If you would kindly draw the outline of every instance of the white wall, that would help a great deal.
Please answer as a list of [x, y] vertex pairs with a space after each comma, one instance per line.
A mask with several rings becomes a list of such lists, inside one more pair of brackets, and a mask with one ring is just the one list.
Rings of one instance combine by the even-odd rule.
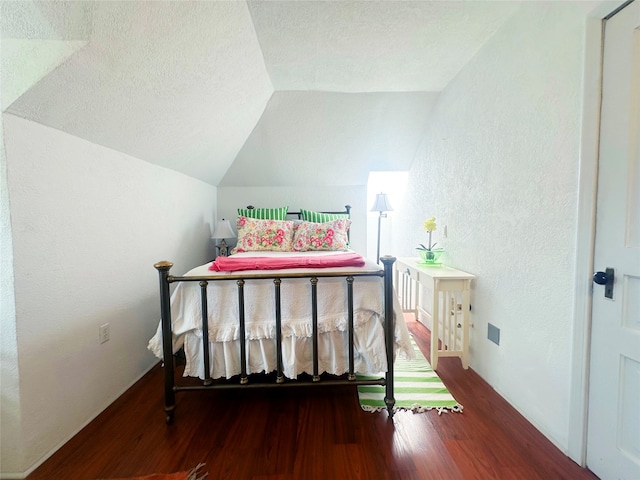
[[[21, 454], [22, 435], [20, 430], [21, 416], [19, 403], [20, 399], [15, 313], [13, 255], [10, 209], [6, 171], [6, 160], [4, 144], [4, 134], [0, 143], [0, 320], [0, 422], [1, 426], [0, 433], [2, 440], [0, 447], [0, 465], [17, 465]], [[0, 114], [0, 135], [3, 130], [2, 118]]]
[[352, 224], [350, 231], [350, 241], [352, 248], [363, 255], [366, 255], [367, 189], [366, 185], [356, 185], [352, 186], [328, 186], [324, 187], [316, 186], [290, 187], [218, 187], [218, 220], [225, 218], [230, 220], [235, 231], [235, 221], [237, 217], [237, 209], [252, 205], [256, 207], [271, 208], [288, 206], [290, 211], [298, 211], [302, 208], [319, 211], [343, 211], [346, 204], [350, 205]]
[[[561, 449], [567, 451], [574, 286], [574, 260], [580, 145], [582, 65], [585, 15], [592, 5], [569, 2], [534, 2], [523, 4], [518, 12], [504, 25], [440, 95], [410, 173], [405, 208], [396, 214], [407, 226], [407, 231], [400, 231], [394, 240], [398, 255], [415, 255], [413, 248], [427, 239], [421, 223], [430, 216], [436, 216], [440, 235], [447, 224], [449, 238], [436, 238], [447, 251], [446, 263], [478, 275], [472, 294], [471, 366]], [[499, 347], [487, 339], [487, 326], [489, 322], [501, 329]]]
[[369, 171], [381, 171], [408, 170], [430, 114], [438, 93], [428, 92], [344, 93], [305, 91], [284, 92], [274, 92], [261, 117], [219, 185], [224, 187], [239, 186], [298, 186], [303, 184], [338, 186], [363, 185], [367, 183]]
[[[22, 442], [20, 455], [11, 455], [14, 438], [2, 428], [2, 473], [6, 476], [25, 472], [39, 463], [113, 401], [157, 361], [145, 348], [157, 325], [159, 317], [157, 273], [152, 264], [160, 260], [172, 260], [178, 273], [211, 259], [210, 236], [216, 208], [216, 188], [197, 180], [35, 123], [6, 114], [3, 118], [12, 232], [15, 282], [15, 318], [19, 380], [19, 404], [8, 406], [21, 420], [17, 440]], [[98, 327], [108, 321], [112, 337], [107, 343], [99, 344]], [[2, 410], [6, 408], [3, 385]]]

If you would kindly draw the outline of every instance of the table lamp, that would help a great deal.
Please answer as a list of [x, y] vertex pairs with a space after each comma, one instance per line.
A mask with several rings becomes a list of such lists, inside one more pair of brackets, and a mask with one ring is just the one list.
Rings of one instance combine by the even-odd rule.
[[382, 193], [378, 193], [376, 197], [373, 207], [370, 211], [375, 211], [379, 212], [378, 224], [377, 243], [377, 262], [379, 265], [380, 253], [380, 240], [381, 222], [381, 218], [387, 215], [383, 212], [393, 211], [386, 194]]
[[229, 247], [224, 239], [229, 238], [235, 238], [236, 235], [232, 229], [229, 221], [224, 219], [223, 219], [217, 223], [211, 238], [215, 240], [219, 239], [222, 241], [218, 244], [216, 244], [217, 256], [229, 256]]

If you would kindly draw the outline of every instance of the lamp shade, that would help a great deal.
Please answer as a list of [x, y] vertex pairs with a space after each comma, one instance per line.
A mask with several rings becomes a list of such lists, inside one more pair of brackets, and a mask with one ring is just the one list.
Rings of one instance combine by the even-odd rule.
[[229, 221], [222, 219], [221, 221], [217, 222], [216, 226], [212, 235], [212, 238], [217, 239], [234, 238], [237, 236], [232, 229]]
[[382, 193], [378, 193], [376, 197], [373, 207], [371, 210], [372, 211], [380, 212], [393, 211], [393, 209], [390, 204], [386, 194]]

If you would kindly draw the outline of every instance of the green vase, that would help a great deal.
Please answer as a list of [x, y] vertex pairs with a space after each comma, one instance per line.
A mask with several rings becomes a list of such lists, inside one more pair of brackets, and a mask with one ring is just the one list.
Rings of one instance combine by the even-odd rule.
[[420, 263], [428, 265], [440, 265], [440, 257], [444, 251], [441, 249], [433, 249], [431, 250], [418, 250], [421, 261]]

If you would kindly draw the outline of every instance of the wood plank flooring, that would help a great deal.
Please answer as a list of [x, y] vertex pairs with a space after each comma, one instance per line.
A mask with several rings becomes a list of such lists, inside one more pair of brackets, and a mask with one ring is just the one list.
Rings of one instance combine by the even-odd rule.
[[[343, 479], [384, 480], [567, 480], [598, 479], [592, 473], [580, 467], [563, 454], [506, 402], [471, 369], [465, 371], [457, 358], [440, 358], [438, 373], [453, 395], [464, 407], [464, 413], [437, 414], [436, 410], [420, 414], [398, 412], [390, 422], [385, 412], [373, 414], [361, 411], [354, 387], [202, 392], [182, 392], [178, 394], [175, 422], [170, 427], [164, 423], [162, 369], [158, 366], [153, 369], [104, 412], [29, 476], [27, 480], [89, 480], [137, 476], [187, 470], [204, 461], [210, 480], [339, 480]], [[409, 327], [422, 351], [429, 359], [429, 331], [417, 322], [409, 321]]]

